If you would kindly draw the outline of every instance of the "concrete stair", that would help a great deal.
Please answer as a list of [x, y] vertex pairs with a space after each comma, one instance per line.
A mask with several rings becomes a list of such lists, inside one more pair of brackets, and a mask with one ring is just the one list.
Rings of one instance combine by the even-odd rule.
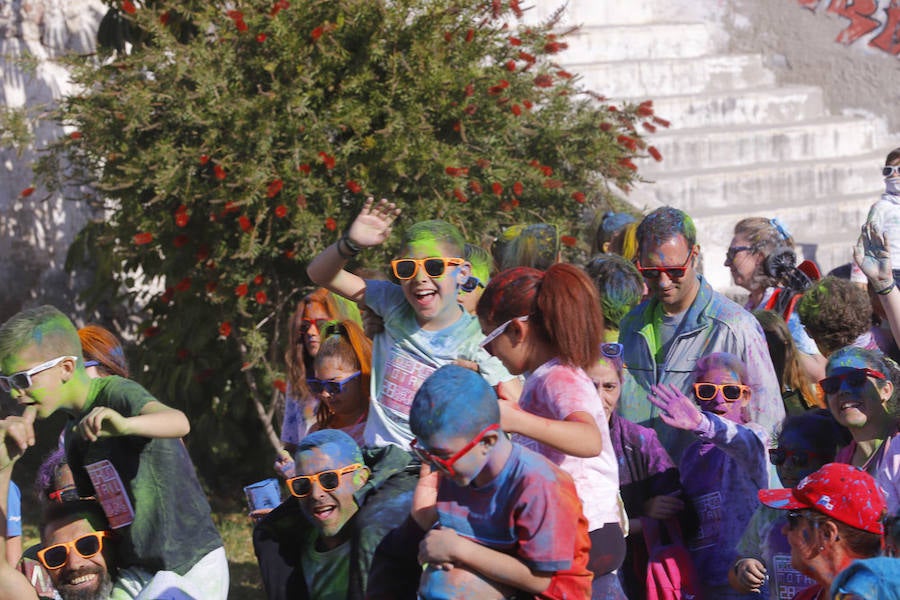
[[[689, 3], [658, 0], [570, 0], [559, 29], [581, 25], [568, 39], [569, 49], [559, 56], [560, 65], [582, 77], [581, 84], [616, 103], [652, 101], [657, 115], [671, 122], [671, 126], [646, 137], [663, 155], [662, 163], [647, 158], [636, 161], [644, 182], [637, 184], [627, 199], [643, 211], [666, 203], [686, 210], [695, 219], [705, 258], [704, 271], [716, 288], [729, 287], [731, 277], [722, 264], [736, 221], [748, 216], [779, 217], [825, 272], [851, 259], [851, 249], [869, 208], [884, 188], [879, 169], [887, 152], [884, 121], [871, 117], [829, 114], [819, 87], [779, 84], [762, 54], [729, 54], [727, 34], [716, 19], [732, 0], [700, 0]], [[547, 19], [561, 3], [557, 0], [537, 0], [527, 19]]]

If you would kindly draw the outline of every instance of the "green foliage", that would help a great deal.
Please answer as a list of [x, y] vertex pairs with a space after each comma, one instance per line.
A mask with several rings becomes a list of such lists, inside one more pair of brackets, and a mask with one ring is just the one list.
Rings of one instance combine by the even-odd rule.
[[[136, 372], [162, 399], [187, 410], [194, 426], [193, 440], [202, 440], [211, 464], [235, 463], [260, 454], [259, 434], [276, 443], [271, 430], [283, 384], [282, 337], [288, 315], [309, 285], [303, 266], [346, 228], [367, 195], [390, 198], [402, 207], [404, 223], [437, 217], [456, 223], [470, 240], [481, 243], [512, 223], [547, 221], [559, 224], [566, 244], [574, 247], [587, 211], [608, 207], [610, 181], [626, 189], [637, 175], [630, 159], [646, 148], [635, 127], [654, 118], [649, 104], [615, 107], [578, 88], [578, 79], [552, 62], [565, 45], [565, 34], [553, 31], [554, 22], [525, 27], [517, 24], [518, 2], [465, 0], [149, 1], [144, 4], [114, 3], [100, 34], [109, 47], [104, 55], [73, 63], [74, 77], [84, 92], [65, 101], [60, 120], [77, 131], [51, 148], [43, 169], [45, 184], [64, 190], [89, 182], [97, 197], [77, 197], [104, 206], [104, 216], [79, 240], [77, 257], [100, 266], [92, 301], [124, 297], [146, 316]], [[366, 266], [384, 266], [394, 248], [365, 253]], [[64, 172], [54, 166], [62, 155], [73, 166]]]

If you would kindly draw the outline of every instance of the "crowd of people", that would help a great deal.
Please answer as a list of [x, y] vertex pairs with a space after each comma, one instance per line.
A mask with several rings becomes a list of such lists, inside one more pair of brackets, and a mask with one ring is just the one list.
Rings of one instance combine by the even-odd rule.
[[[358, 254], [388, 241], [400, 211], [392, 202], [368, 200], [345, 233], [307, 265], [307, 276], [320, 287], [303, 299], [291, 320], [285, 359], [288, 384], [280, 451], [273, 464], [290, 496], [278, 505], [254, 512], [253, 544], [268, 599], [537, 598], [874, 599], [900, 597], [900, 562], [894, 557], [900, 537], [900, 415], [897, 411], [900, 302], [890, 242], [899, 240], [900, 149], [887, 156], [885, 193], [863, 227], [852, 265], [823, 276], [811, 260], [799, 264], [787, 225], [774, 218], [750, 217], [737, 222], [723, 262], [747, 296], [743, 306], [715, 290], [701, 273], [696, 227], [688, 214], [666, 206], [639, 217], [618, 212], [598, 215], [592, 246], [596, 252], [583, 266], [561, 262], [558, 232], [548, 224], [522, 225], [503, 232], [490, 250], [467, 242], [454, 224], [425, 220], [407, 227], [388, 275], [346, 269]], [[182, 438], [191, 429], [187, 418], [130, 379], [119, 340], [97, 326], [78, 329], [60, 310], [46, 306], [21, 311], [0, 327], [0, 387], [25, 409], [0, 423], [0, 599], [227, 598], [229, 578], [224, 548]], [[34, 421], [61, 411], [70, 418], [56, 450], [43, 464], [35, 488], [41, 504], [40, 544], [23, 552], [13, 465], [34, 442]]]

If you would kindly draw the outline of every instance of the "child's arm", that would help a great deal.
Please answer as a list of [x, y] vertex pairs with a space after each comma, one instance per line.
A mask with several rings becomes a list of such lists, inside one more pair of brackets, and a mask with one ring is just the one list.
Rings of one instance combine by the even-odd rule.
[[181, 438], [190, 432], [190, 423], [182, 411], [167, 406], [157, 401], [150, 401], [143, 406], [138, 416], [125, 417], [115, 410], [107, 407], [96, 407], [78, 423], [79, 433], [87, 440], [92, 442], [104, 437], [132, 435], [151, 438]]
[[26, 448], [34, 444], [34, 434], [33, 429], [34, 409], [26, 409], [26, 417], [10, 417], [0, 422], [0, 600], [37, 600], [37, 594], [26, 578], [5, 560], [8, 551], [6, 543], [7, 503], [10, 483], [14, 463], [22, 454]]
[[602, 436], [593, 416], [586, 412], [580, 411], [573, 412], [563, 420], [549, 419], [521, 410], [512, 401], [500, 400], [501, 427], [504, 431], [521, 434], [569, 455], [585, 458], [591, 458], [599, 455], [602, 450]]
[[900, 292], [894, 283], [888, 236], [887, 232], [879, 233], [872, 224], [867, 222], [863, 229], [853, 253], [855, 261], [866, 276], [876, 292], [882, 292], [877, 294], [886, 314], [891, 332], [895, 340], [900, 340]]
[[394, 204], [382, 199], [375, 205], [372, 198], [368, 198], [359, 214], [351, 225], [345, 235], [314, 258], [307, 267], [307, 274], [314, 283], [346, 298], [358, 302], [363, 300], [366, 287], [365, 282], [362, 278], [343, 269], [347, 261], [358, 253], [361, 249], [381, 244], [390, 236], [392, 224], [400, 212]]
[[550, 584], [552, 575], [548, 573], [534, 572], [524, 563], [512, 555], [497, 551], [460, 536], [453, 529], [447, 528], [431, 529], [419, 545], [419, 562], [433, 564], [455, 564], [463, 566], [493, 581], [519, 589], [531, 594], [539, 594], [545, 591]]

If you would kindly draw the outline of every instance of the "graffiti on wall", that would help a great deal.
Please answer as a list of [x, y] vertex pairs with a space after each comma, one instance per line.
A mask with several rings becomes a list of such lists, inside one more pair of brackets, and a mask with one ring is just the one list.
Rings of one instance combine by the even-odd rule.
[[852, 44], [867, 36], [871, 36], [868, 45], [893, 55], [900, 55], [900, 0], [798, 0], [800, 5], [811, 10], [823, 9], [829, 13], [836, 14], [849, 20], [849, 25], [837, 36], [836, 41], [848, 45]]

